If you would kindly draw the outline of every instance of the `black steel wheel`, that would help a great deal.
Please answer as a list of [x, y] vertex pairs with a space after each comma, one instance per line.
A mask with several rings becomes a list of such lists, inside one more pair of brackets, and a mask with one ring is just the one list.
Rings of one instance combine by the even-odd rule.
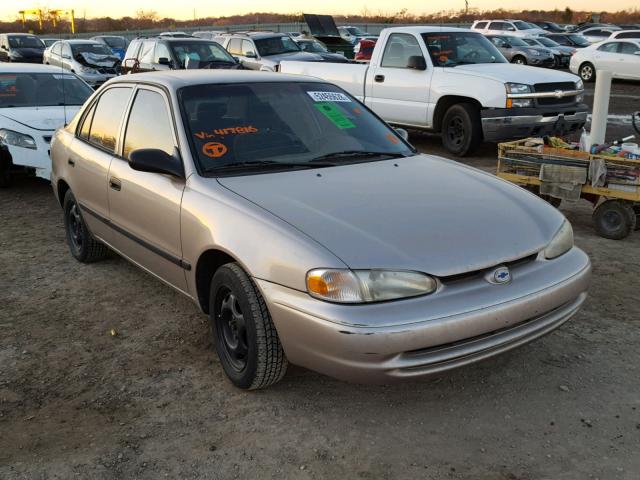
[[97, 261], [105, 257], [108, 252], [108, 248], [92, 236], [85, 223], [79, 206], [70, 189], [65, 195], [63, 205], [65, 232], [70, 251], [74, 258], [83, 263], [89, 263]]
[[278, 382], [286, 373], [287, 361], [276, 330], [264, 300], [256, 285], [237, 263], [229, 263], [219, 268], [213, 276], [210, 289], [209, 316], [214, 345], [224, 371], [233, 384], [242, 389], [257, 389], [266, 387]]
[[468, 103], [451, 105], [444, 115], [442, 122], [441, 132], [443, 144], [448, 151], [458, 156], [464, 156], [472, 153], [478, 146], [482, 139], [482, 127], [480, 121], [480, 114], [477, 107]]
[[595, 210], [593, 214], [593, 219], [597, 233], [604, 238], [619, 240], [626, 238], [636, 227], [636, 214], [631, 204], [627, 202], [619, 200], [607, 200], [600, 204]]

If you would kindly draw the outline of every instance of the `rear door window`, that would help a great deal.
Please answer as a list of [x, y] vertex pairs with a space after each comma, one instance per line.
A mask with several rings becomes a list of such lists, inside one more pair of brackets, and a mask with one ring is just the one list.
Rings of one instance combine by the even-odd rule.
[[487, 25], [488, 22], [480, 22], [476, 24], [475, 29], [484, 29]]
[[489, 26], [489, 29], [492, 30], [503, 30], [503, 28], [504, 22], [491, 22]]
[[618, 52], [622, 54], [627, 54], [632, 55], [639, 51], [640, 51], [640, 47], [630, 42], [619, 42], [619, 48]]
[[111, 153], [115, 153], [115, 149], [120, 128], [122, 118], [131, 94], [131, 88], [127, 87], [117, 87], [108, 90], [102, 94], [98, 102], [90, 130], [89, 142], [98, 147]]
[[614, 42], [610, 42], [612, 43], [607, 43], [599, 47], [598, 50], [603, 52], [612, 53], [616, 53], [618, 48], [618, 43]]
[[255, 48], [252, 42], [247, 40], [243, 40], [242, 42], [241, 51], [241, 55], [246, 56], [249, 52], [255, 53]]
[[96, 106], [96, 103], [94, 103], [89, 110], [87, 114], [86, 114], [80, 127], [78, 137], [86, 141], [89, 137], [91, 125]]

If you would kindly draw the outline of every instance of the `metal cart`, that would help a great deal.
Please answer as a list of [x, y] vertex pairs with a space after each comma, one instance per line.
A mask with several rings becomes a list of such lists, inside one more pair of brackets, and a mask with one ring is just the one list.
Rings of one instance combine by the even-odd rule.
[[[544, 195], [541, 191], [541, 171], [545, 165], [558, 165], [586, 170], [585, 183], [578, 185], [580, 198], [590, 201], [594, 207], [593, 218], [595, 229], [600, 236], [611, 239], [623, 239], [640, 226], [640, 160], [636, 160], [602, 155], [594, 155], [567, 149], [550, 147], [541, 145], [529, 146], [533, 139], [526, 139], [510, 142], [500, 143], [497, 170], [497, 176], [521, 186], [537, 194], [555, 206], [559, 206], [561, 200], [554, 195]], [[600, 182], [594, 187], [591, 165], [598, 161]]]

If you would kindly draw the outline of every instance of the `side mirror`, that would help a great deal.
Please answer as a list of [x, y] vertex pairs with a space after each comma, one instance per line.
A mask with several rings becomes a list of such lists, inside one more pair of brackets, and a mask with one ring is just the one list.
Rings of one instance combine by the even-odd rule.
[[407, 68], [412, 69], [419, 70], [425, 71], [427, 68], [426, 62], [424, 57], [420, 55], [413, 55], [415, 56], [410, 56], [408, 59]]
[[408, 131], [402, 128], [395, 128], [394, 130], [403, 140], [407, 141], [409, 140], [409, 136]]
[[167, 66], [171, 66], [171, 62], [170, 62], [169, 58], [164, 57], [160, 57], [158, 60], [158, 64]]
[[159, 149], [138, 149], [130, 152], [129, 164], [132, 169], [138, 171], [171, 175], [180, 178], [184, 178], [184, 170], [181, 158], [176, 148], [171, 156], [164, 151]]
[[250, 51], [243, 55], [248, 58], [253, 58], [253, 59], [257, 58], [256, 52]]

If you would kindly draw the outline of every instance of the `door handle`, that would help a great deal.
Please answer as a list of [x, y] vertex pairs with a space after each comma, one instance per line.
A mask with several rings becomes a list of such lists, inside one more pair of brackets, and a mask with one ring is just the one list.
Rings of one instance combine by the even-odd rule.
[[75, 161], [70, 158], [68, 159], [68, 163], [71, 167], [75, 167]]
[[385, 76], [383, 75], [375, 75], [374, 78], [375, 82], [382, 83], [384, 82], [385, 78]]
[[109, 184], [110, 188], [114, 190], [119, 191], [121, 190], [122, 185], [120, 180], [114, 177], [112, 177], [111, 179], [110, 177]]

